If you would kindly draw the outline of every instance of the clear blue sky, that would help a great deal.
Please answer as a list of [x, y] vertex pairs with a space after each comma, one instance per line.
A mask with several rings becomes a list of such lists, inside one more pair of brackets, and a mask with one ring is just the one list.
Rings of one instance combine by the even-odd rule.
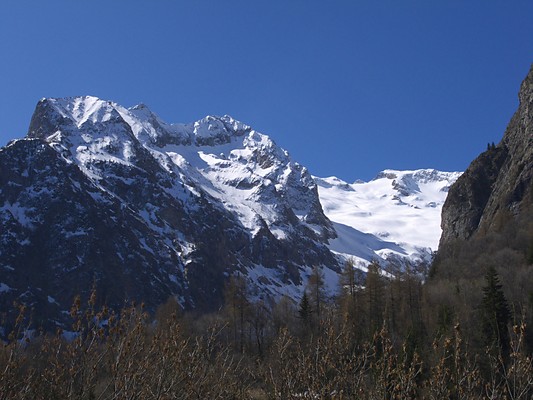
[[229, 114], [270, 136], [316, 176], [335, 175], [347, 181], [372, 179], [381, 169], [435, 168], [445, 170], [463, 170], [491, 141], [498, 142], [517, 104], [517, 91], [533, 60], [533, 2], [529, 0], [498, 1], [474, 0], [411, 1], [219, 0], [102, 0], [80, 1], [54, 0], [2, 0], [0, 7], [0, 145], [25, 135], [36, 102], [43, 97], [92, 95], [128, 106], [143, 102], [167, 122], [191, 122], [209, 114]]

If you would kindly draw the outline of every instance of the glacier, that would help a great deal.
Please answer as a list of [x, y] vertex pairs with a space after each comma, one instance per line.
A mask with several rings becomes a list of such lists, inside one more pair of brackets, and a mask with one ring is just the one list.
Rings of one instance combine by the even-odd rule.
[[444, 172], [431, 169], [421, 169], [410, 171], [384, 170], [378, 174], [376, 178], [368, 182], [359, 181], [349, 184], [335, 177], [324, 178], [314, 177], [324, 212], [333, 223], [338, 237], [330, 242], [330, 249], [346, 259], [352, 259], [357, 266], [364, 267], [372, 260], [379, 262], [386, 269], [388, 261], [398, 263], [431, 263], [433, 253], [437, 250], [441, 233], [440, 222], [440, 214], [450, 186], [457, 180], [462, 172]]

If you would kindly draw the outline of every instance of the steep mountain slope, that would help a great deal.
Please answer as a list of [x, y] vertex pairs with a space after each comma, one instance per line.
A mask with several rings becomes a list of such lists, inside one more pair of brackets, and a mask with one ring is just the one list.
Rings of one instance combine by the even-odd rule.
[[[533, 65], [520, 88], [518, 109], [511, 120], [500, 143], [490, 147], [470, 164], [465, 172], [451, 188], [443, 208], [442, 217], [443, 234], [441, 239], [437, 266], [452, 263], [463, 266], [466, 270], [483, 269], [479, 264], [485, 265], [495, 262], [509, 266], [526, 262], [528, 250], [533, 255]], [[474, 259], [482, 256], [483, 260], [479, 262]], [[441, 273], [445, 273], [446, 268], [441, 268]], [[506, 251], [505, 259], [500, 255]]]
[[382, 265], [386, 267], [389, 262], [402, 264], [406, 262], [431, 262], [433, 251], [436, 251], [441, 232], [439, 228], [441, 208], [447, 195], [449, 186], [461, 175], [457, 172], [442, 172], [433, 170], [400, 171], [384, 170], [373, 181], [350, 184], [336, 178], [316, 178], [320, 199], [326, 215], [333, 223], [338, 237], [330, 241], [330, 249], [340, 255], [353, 258], [357, 265], [362, 267], [372, 260], [383, 260]]
[[[392, 260], [402, 266], [406, 260], [428, 260], [438, 235], [438, 210], [446, 194], [445, 189], [458, 175], [429, 170], [411, 171], [385, 171], [372, 182], [349, 185], [334, 178], [315, 178], [266, 136], [228, 116], [210, 116], [191, 124], [167, 124], [142, 104], [129, 109], [114, 103], [89, 96], [60, 99], [42, 99], [37, 105], [26, 138], [13, 141], [0, 151], [0, 309], [9, 310], [14, 299], [34, 307], [34, 323], [45, 327], [66, 326], [69, 308], [75, 295], [85, 297], [96, 286], [100, 301], [118, 309], [127, 301], [144, 301], [150, 311], [173, 295], [183, 307], [203, 311], [218, 308], [223, 302], [224, 283], [230, 275], [239, 274], [247, 279], [250, 296], [269, 302], [285, 294], [298, 300], [314, 267], [323, 271], [327, 289], [331, 294], [338, 288], [338, 274], [347, 257], [354, 256], [361, 270], [376, 257], [385, 265]], [[323, 211], [322, 200], [330, 220]]]
[[39, 322], [45, 324], [51, 315], [60, 323], [75, 294], [87, 295], [94, 284], [105, 303], [119, 307], [126, 300], [143, 300], [151, 310], [172, 294], [187, 308], [211, 309], [221, 304], [225, 277], [236, 272], [250, 277], [251, 293], [268, 299], [283, 293], [295, 295], [300, 293], [313, 264], [334, 273], [340, 266], [326, 246], [328, 239], [335, 236], [331, 223], [323, 214], [314, 181], [305, 168], [295, 163], [267, 137], [228, 117], [208, 117], [191, 125], [168, 125], [142, 105], [128, 110], [116, 104], [89, 97], [64, 99], [44, 99], [39, 102], [31, 122], [27, 138], [12, 142], [0, 151], [0, 204], [2, 289], [1, 308], [8, 309], [13, 299], [21, 299], [38, 309]]

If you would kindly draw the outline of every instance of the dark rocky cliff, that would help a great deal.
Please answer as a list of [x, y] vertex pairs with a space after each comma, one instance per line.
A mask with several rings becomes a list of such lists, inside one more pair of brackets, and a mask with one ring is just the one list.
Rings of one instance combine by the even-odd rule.
[[533, 206], [533, 64], [526, 78], [522, 83], [518, 97], [520, 101], [518, 109], [513, 116], [500, 143], [490, 147], [472, 162], [466, 171], [451, 188], [443, 208], [441, 225], [443, 230], [439, 248], [438, 264], [453, 256], [459, 264], [466, 260], [458, 258], [458, 247], [468, 247], [487, 256], [501, 250], [505, 247], [523, 254], [526, 258], [531, 246], [531, 221]]
[[531, 222], [533, 175], [533, 65], [521, 86], [519, 94], [520, 105], [511, 120], [500, 143], [492, 147], [475, 159], [465, 172], [451, 188], [442, 212], [442, 224], [443, 232], [440, 244], [441, 254], [446, 252], [452, 244], [459, 240], [468, 240], [478, 238], [488, 234], [500, 231], [507, 226], [515, 224], [525, 227]]

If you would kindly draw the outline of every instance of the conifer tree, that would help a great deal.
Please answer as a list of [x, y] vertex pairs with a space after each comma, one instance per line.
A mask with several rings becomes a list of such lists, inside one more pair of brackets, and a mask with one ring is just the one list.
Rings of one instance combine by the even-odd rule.
[[497, 345], [503, 355], [508, 354], [509, 348], [509, 338], [508, 325], [511, 315], [498, 275], [494, 267], [489, 267], [485, 276], [486, 285], [483, 289], [483, 296], [480, 309], [481, 313], [482, 332], [487, 345], [492, 346]]
[[306, 291], [304, 291], [304, 293], [300, 302], [298, 310], [298, 314], [304, 326], [309, 326], [311, 322], [311, 318], [312, 312], [311, 307], [308, 296]]

